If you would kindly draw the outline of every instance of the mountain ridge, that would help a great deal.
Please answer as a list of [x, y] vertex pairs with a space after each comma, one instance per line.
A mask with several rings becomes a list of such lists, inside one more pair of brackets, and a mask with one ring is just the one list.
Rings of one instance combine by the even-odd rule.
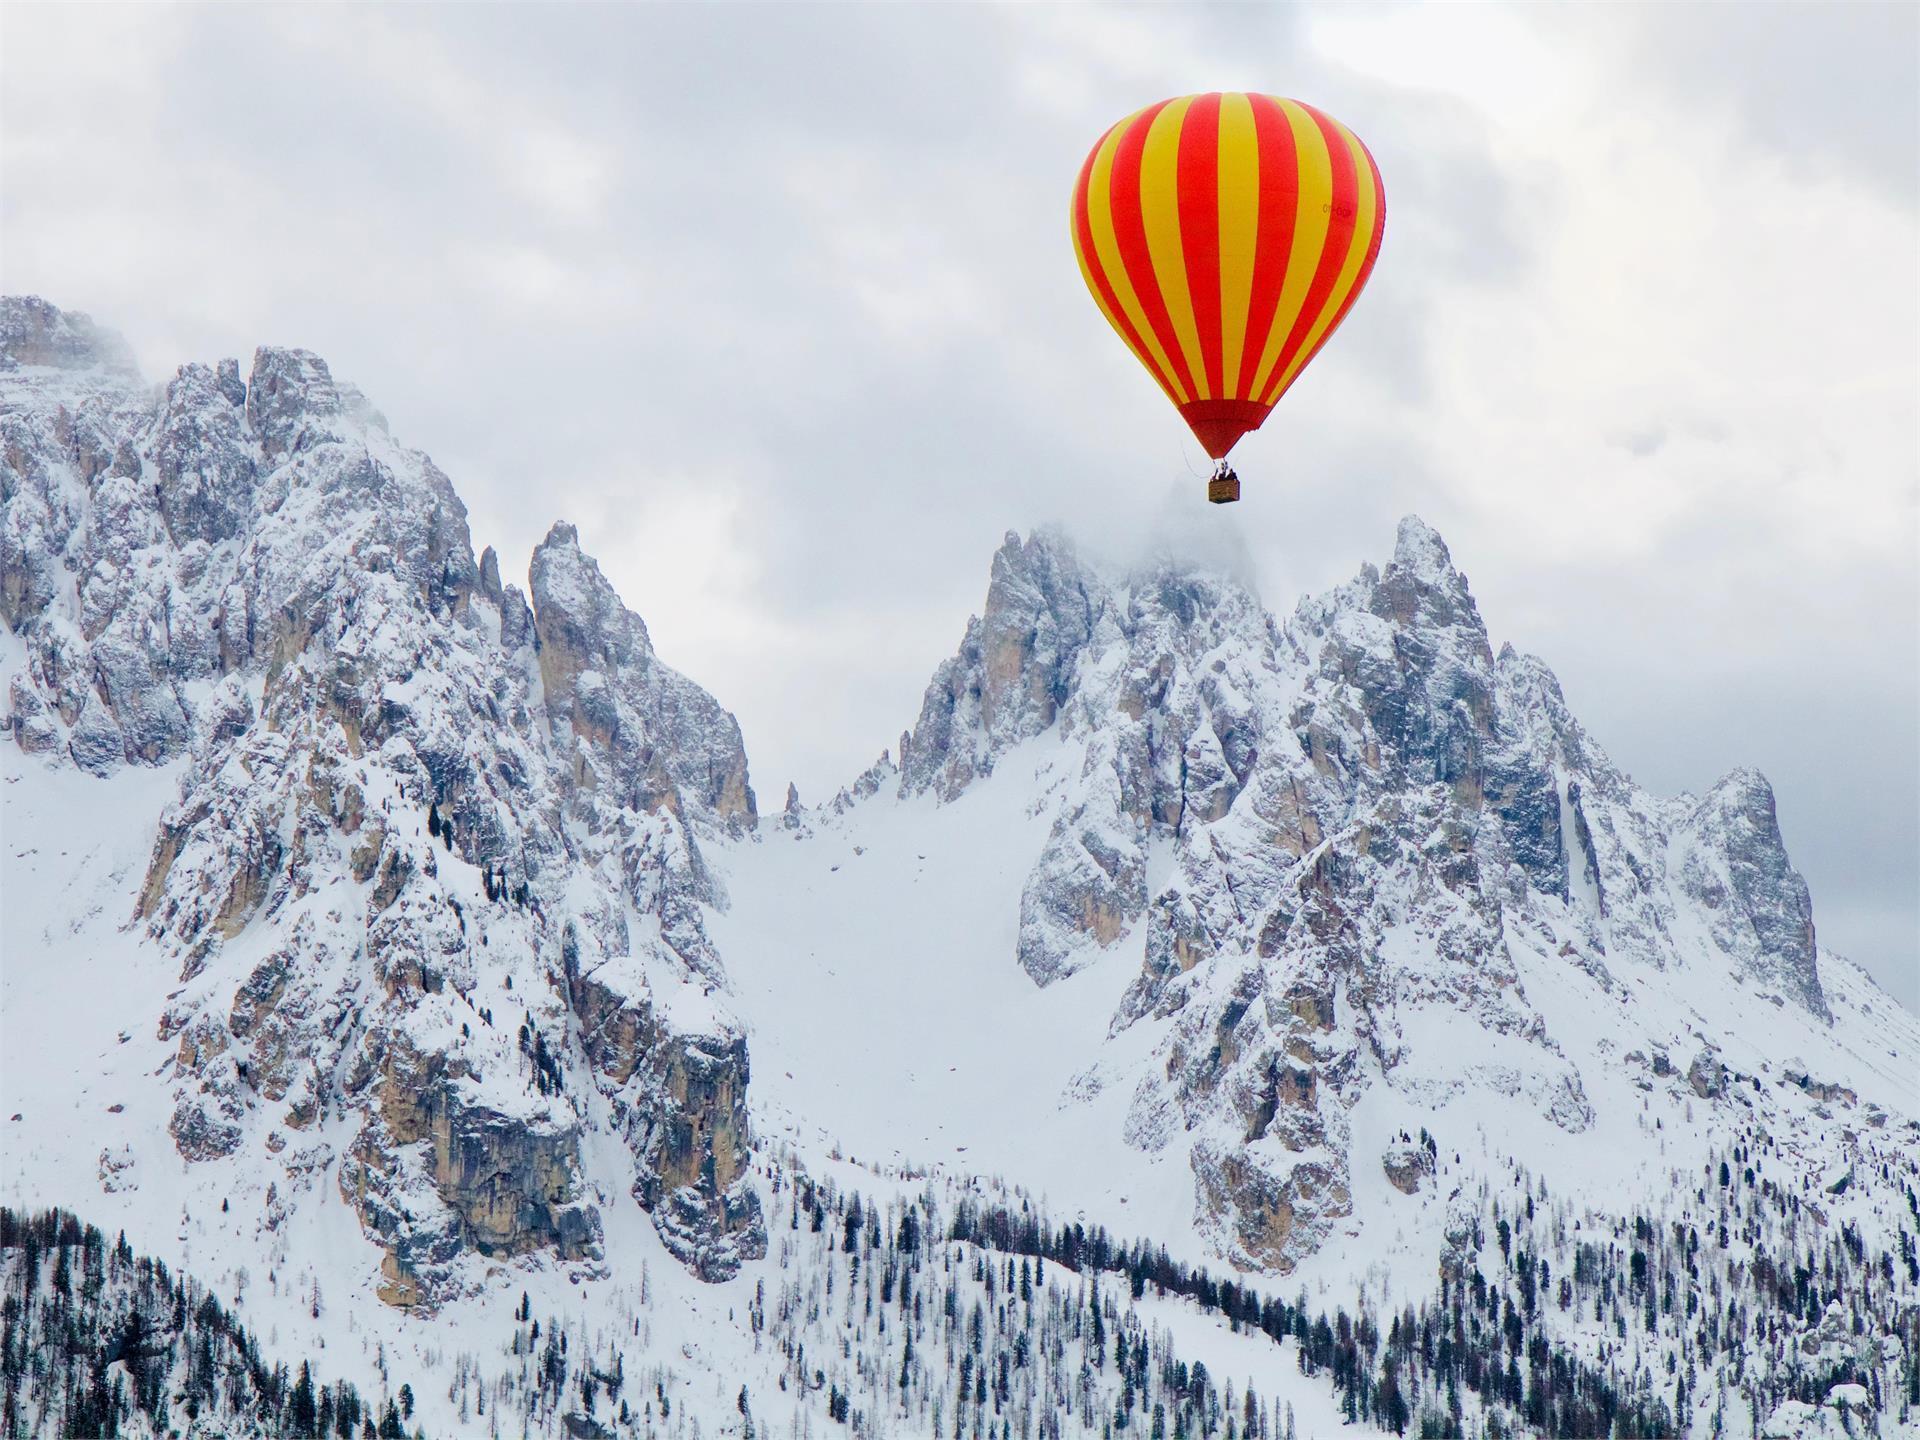
[[[686, 1036], [650, 1001], [646, 965], [686, 978], [716, 973], [700, 911], [714, 897], [700, 841], [754, 821], [737, 724], [710, 697], [668, 667], [565, 525], [534, 552], [525, 596], [474, 556], [460, 499], [430, 459], [394, 444], [382, 420], [309, 351], [262, 349], [238, 389], [237, 366], [186, 366], [151, 398], [118, 369], [85, 369], [87, 352], [34, 340], [28, 350], [100, 378], [72, 406], [35, 387], [4, 416], [10, 469], [5, 534], [9, 629], [27, 649], [9, 684], [11, 730], [19, 747], [104, 777], [128, 765], [186, 764], [131, 912], [146, 939], [178, 955], [184, 988], [159, 1019], [160, 1039], [175, 1043], [173, 1141], [190, 1161], [289, 1154], [338, 1170], [338, 1188], [384, 1245], [387, 1298], [410, 1306], [444, 1297], [461, 1256], [547, 1249], [564, 1259], [598, 1254], [596, 1212], [579, 1200], [579, 1117], [545, 1048], [572, 1023], [573, 998], [602, 1018], [593, 1071], [644, 1161], [636, 1184], [692, 1264], [719, 1273], [762, 1244], [751, 1194], [725, 1194], [744, 1151], [745, 1112], [688, 1118], [685, 1076], [698, 1074], [692, 1105], [733, 1106], [745, 1082], [746, 1049], [721, 1016]], [[80, 333], [30, 303], [9, 308], [0, 333]], [[351, 1137], [301, 1143], [341, 1107], [360, 1118]], [[550, 983], [508, 998], [516, 963], [531, 963]], [[339, 883], [366, 888], [360, 914], [327, 898]], [[618, 971], [597, 963], [604, 953], [644, 962]], [[71, 574], [74, 615], [58, 604]]]
[[[1020, 892], [1017, 958], [1038, 986], [1056, 984], [1108, 951], [1144, 946], [1144, 963], [1112, 1014], [1112, 1035], [1151, 1017], [1175, 1023], [1158, 1056], [1170, 1085], [1142, 1086], [1125, 1126], [1140, 1147], [1191, 1144], [1200, 1219], [1235, 1265], [1286, 1271], [1328, 1240], [1353, 1210], [1346, 1115], [1367, 1083], [1422, 1068], [1398, 1012], [1413, 1002], [1515, 1039], [1526, 1063], [1500, 1081], [1527, 1090], [1541, 1115], [1574, 1135], [1593, 1124], [1592, 1104], [1521, 980], [1515, 945], [1571, 961], [1608, 997], [1626, 994], [1624, 967], [1704, 966], [1830, 1023], [1805, 885], [1790, 868], [1764, 776], [1739, 768], [1698, 798], [1655, 799], [1631, 784], [1577, 723], [1545, 663], [1490, 644], [1467, 585], [1437, 533], [1413, 516], [1400, 523], [1392, 561], [1275, 618], [1244, 585], [1166, 558], [1103, 574], [1058, 533], [1009, 538], [996, 556], [985, 609], [935, 675], [893, 781], [894, 794], [948, 804], [991, 777], [1001, 756], [1053, 735], [1067, 773], [1051, 831]], [[875, 769], [836, 808], [882, 791], [892, 776]], [[1399, 961], [1414, 936], [1429, 958]]]
[[[310, 351], [268, 348], [144, 386], [110, 332], [32, 299], [0, 301], [0, 592], [9, 828], [7, 950], [60, 957], [47, 974], [7, 965], [10, 1044], [50, 1081], [55, 1108], [7, 1083], [25, 1163], [8, 1203], [76, 1203], [76, 1183], [114, 1214], [173, 1207], [220, 1274], [300, 1268], [391, 1314], [365, 1321], [400, 1344], [523, 1284], [631, 1307], [632, 1256], [657, 1252], [720, 1297], [789, 1275], [802, 1184], [883, 1186], [892, 1228], [978, 1187], [1028, 1186], [1082, 1224], [1130, 1228], [1182, 1260], [1359, 1295], [1385, 1312], [1474, 1273], [1492, 1193], [1518, 1166], [1601, 1225], [1647, 1208], [1689, 1216], [1694, 1162], [1764, 1150], [1796, 1198], [1738, 1242], [1749, 1266], [1809, 1202], [1891, 1261], [1906, 1232], [1920, 1122], [1901, 1083], [1920, 1025], [1819, 942], [1764, 776], [1737, 768], [1699, 796], [1650, 796], [1579, 725], [1546, 663], [1491, 641], [1467, 582], [1430, 526], [1402, 520], [1390, 561], [1278, 614], [1235, 573], [1163, 553], [1131, 567], [1093, 563], [1062, 533], [1008, 534], [956, 651], [935, 668], [911, 731], [827, 805], [760, 815], [739, 725], [716, 698], [669, 666], [565, 521], [534, 549], [524, 590], [474, 547], [453, 483]], [[736, 1308], [657, 1279], [721, 1344]], [[1812, 1382], [1775, 1356], [1753, 1421]], [[109, 1091], [106, 1136], [67, 1127]], [[1893, 1309], [1873, 1317], [1901, 1358], [1913, 1351]], [[163, 1219], [142, 1240], [181, 1261]]]

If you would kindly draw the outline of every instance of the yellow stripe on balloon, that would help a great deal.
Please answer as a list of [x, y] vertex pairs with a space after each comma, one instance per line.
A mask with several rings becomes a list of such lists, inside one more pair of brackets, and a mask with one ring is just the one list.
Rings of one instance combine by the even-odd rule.
[[1246, 399], [1234, 392], [1240, 371], [1258, 242], [1259, 214], [1259, 152], [1252, 106], [1244, 93], [1227, 93], [1221, 97], [1219, 117], [1218, 196], [1221, 307], [1222, 375], [1227, 398]]
[[1312, 359], [1321, 340], [1353, 289], [1372, 241], [1379, 201], [1370, 163], [1357, 138], [1339, 121], [1331, 121], [1351, 155], [1357, 181], [1356, 219], [1344, 262], [1319, 314], [1300, 347], [1263, 402], [1271, 406], [1283, 394], [1303, 367]]
[[1132, 326], [1152, 355], [1142, 358], [1176, 404], [1185, 404], [1190, 398], [1183, 391], [1134, 290], [1119, 250], [1113, 219], [1111, 188], [1111, 175], [1114, 156], [1120, 141], [1142, 112], [1137, 112], [1115, 128], [1101, 147], [1089, 178], [1088, 193], [1089, 216], [1098, 262]]
[[1330, 156], [1318, 126], [1302, 106], [1292, 100], [1274, 97], [1292, 128], [1299, 185], [1292, 243], [1280, 297], [1252, 388], [1254, 397], [1264, 394], [1279, 355], [1296, 322], [1325, 244], [1330, 224], [1333, 180]]
[[1141, 213], [1155, 278], [1190, 376], [1201, 398], [1212, 398], [1188, 284], [1179, 213], [1178, 158], [1181, 129], [1193, 96], [1170, 101], [1156, 116], [1149, 129], [1142, 152], [1140, 187]]

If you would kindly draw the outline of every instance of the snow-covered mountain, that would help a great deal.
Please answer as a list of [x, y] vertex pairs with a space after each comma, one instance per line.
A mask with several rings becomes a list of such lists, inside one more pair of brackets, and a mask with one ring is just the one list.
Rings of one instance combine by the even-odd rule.
[[[151, 766], [178, 774], [133, 898], [129, 947], [176, 972], [164, 1005], [147, 1023], [172, 1050], [159, 1082], [173, 1102], [165, 1128], [185, 1161], [287, 1177], [325, 1174], [385, 1251], [383, 1297], [407, 1306], [451, 1294], [460, 1261], [541, 1252], [593, 1264], [603, 1257], [596, 1209], [584, 1196], [576, 1084], [597, 1089], [632, 1151], [632, 1184], [673, 1246], [705, 1273], [728, 1274], [765, 1243], [751, 1190], [734, 1184], [746, 1150], [744, 1041], [704, 997], [721, 979], [701, 916], [716, 895], [701, 843], [751, 828], [755, 811], [737, 724], [709, 695], [665, 665], [567, 526], [557, 525], [533, 557], [528, 594], [501, 582], [492, 550], [474, 558], [461, 502], [431, 461], [392, 442], [379, 415], [307, 352], [262, 349], [243, 385], [236, 365], [187, 366], [155, 396], [63, 314], [33, 302], [10, 302], [0, 328], [15, 365], [7, 374], [4, 616], [10, 633], [9, 719], [17, 748], [105, 779], [88, 797], [110, 829], [120, 771]], [[19, 831], [32, 835], [30, 802], [11, 803]], [[58, 879], [29, 860], [21, 884]]]
[[[1610, 1066], [1602, 1042], [1697, 1073], [1750, 1027], [1743, 1018], [1674, 1008], [1682, 994], [1778, 1004], [1769, 1027], [1802, 1029], [1825, 1074], [1832, 1027], [1806, 885], [1788, 862], [1765, 778], [1735, 770], [1701, 798], [1655, 799], [1632, 785], [1577, 723], [1544, 663], [1491, 644], [1465, 583], [1435, 532], [1413, 518], [1402, 523], [1392, 561], [1276, 620], [1242, 584], [1170, 561], [1103, 578], [1058, 537], [1011, 538], [996, 558], [985, 611], [935, 677], [903, 754], [898, 793], [952, 802], [1018, 754], [1051, 825], [1020, 890], [1015, 955], [1037, 986], [1053, 985], [1115, 951], [1135, 974], [1110, 1019], [1113, 1034], [1160, 1021], [1150, 1078], [1134, 1091], [1124, 1130], [1146, 1152], [1177, 1145], [1192, 1161], [1199, 1224], [1237, 1267], [1285, 1271], [1320, 1248], [1353, 1209], [1354, 1170], [1381, 1165], [1377, 1145], [1357, 1154], [1351, 1119], [1370, 1089], [1394, 1092], [1424, 1116], [1468, 1094], [1575, 1137], [1595, 1130], [1591, 1080]], [[1886, 1066], [1869, 1092], [1882, 1107], [1901, 1098], [1900, 1074]], [[1625, 1008], [1623, 1026], [1585, 1020]]]
[[[1651, 797], [1606, 759], [1541, 661], [1494, 645], [1443, 541], [1408, 518], [1387, 564], [1279, 616], [1230, 571], [1169, 556], [1130, 566], [1092, 560], [1061, 535], [1009, 536], [957, 653], [937, 667], [913, 729], [830, 803], [759, 816], [738, 726], [717, 700], [669, 666], [564, 523], [534, 551], [524, 592], [473, 546], [453, 484], [315, 355], [273, 348], [147, 386], [110, 332], [33, 299], [0, 301], [0, 663], [6, 677], [1, 1096], [9, 1206], [60, 1205], [202, 1279], [258, 1332], [384, 1401], [388, 1356], [404, 1357], [428, 1429], [627, 1434], [846, 1423], [869, 1433], [1088, 1433], [1130, 1422], [1241, 1437], [1350, 1422], [1451, 1433], [1615, 1425], [1715, 1434], [1895, 1432], [1920, 1406], [1920, 1024], [1816, 938], [1812, 898], [1788, 859], [1765, 778], [1737, 769], [1700, 796]], [[284, 1428], [288, 1390], [268, 1383], [252, 1403], [262, 1432]]]

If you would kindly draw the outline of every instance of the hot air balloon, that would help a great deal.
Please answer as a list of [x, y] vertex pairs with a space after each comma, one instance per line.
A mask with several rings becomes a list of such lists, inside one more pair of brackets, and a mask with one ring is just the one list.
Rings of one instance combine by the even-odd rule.
[[1207, 494], [1215, 504], [1239, 499], [1239, 481], [1224, 457], [1244, 434], [1257, 428], [1341, 323], [1368, 280], [1381, 245], [1385, 194], [1372, 154], [1344, 125], [1306, 103], [1258, 94], [1210, 93], [1166, 100], [1140, 110], [1111, 127], [1088, 155], [1075, 186], [1070, 225], [1083, 278], [1105, 317], [1165, 392], [1216, 465]]

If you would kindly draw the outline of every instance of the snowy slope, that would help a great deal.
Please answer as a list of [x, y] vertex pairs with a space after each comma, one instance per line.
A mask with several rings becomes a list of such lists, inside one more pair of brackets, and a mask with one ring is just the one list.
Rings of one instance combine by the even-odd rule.
[[1142, 1035], [1105, 1047], [1107, 1021], [1132, 975], [1117, 956], [1042, 992], [1009, 960], [1015, 941], [1020, 891], [1031, 855], [1045, 839], [1048, 792], [1059, 784], [1038, 741], [1009, 758], [997, 779], [941, 807], [929, 797], [859, 806], [802, 839], [767, 827], [758, 843], [733, 847], [725, 857], [732, 907], [712, 922], [755, 1053], [753, 1103], [762, 1135], [782, 1135], [807, 1152], [832, 1151], [883, 1163], [937, 1165], [953, 1175], [1013, 1176], [1063, 1214], [1088, 1213], [1180, 1244], [1187, 1229], [1189, 1178], [1123, 1142], [1127, 1090], [1108, 1087], [1102, 1070], [1137, 1068], [1149, 1052]]

